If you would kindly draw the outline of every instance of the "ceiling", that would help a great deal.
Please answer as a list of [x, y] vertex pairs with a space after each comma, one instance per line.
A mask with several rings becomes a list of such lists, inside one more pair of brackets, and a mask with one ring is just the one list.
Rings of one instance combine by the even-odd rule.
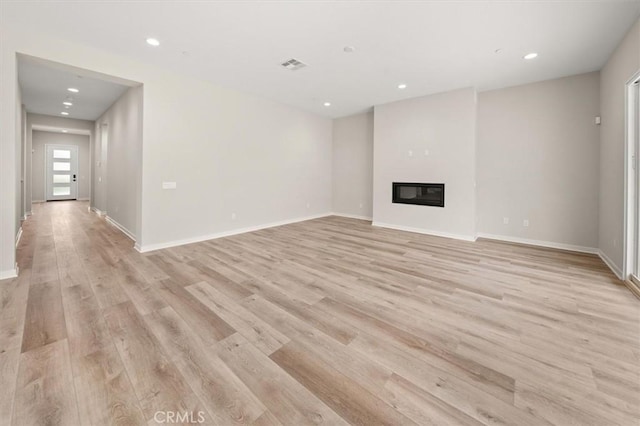
[[[22, 92], [22, 100], [28, 112], [61, 117], [96, 121], [130, 86], [104, 80], [88, 75], [89, 73], [56, 64], [31, 59], [24, 56], [18, 56], [18, 77]], [[73, 88], [79, 89], [79, 93], [71, 93], [66, 89]], [[67, 101], [72, 102], [71, 106], [62, 105]], [[68, 115], [60, 115], [64, 110]]]
[[[95, 1], [73, 2], [13, 2], [4, 0], [2, 7], [2, 20], [153, 64], [330, 117], [338, 117], [366, 110], [377, 104], [470, 86], [486, 90], [599, 70], [640, 13], [640, 1], [309, 1], [153, 1], [109, 2]], [[286, 70], [278, 64], [295, 57], [309, 65], [297, 71]], [[144, 42], [147, 37], [156, 37], [161, 43], [159, 47], [151, 47]], [[531, 51], [540, 54], [535, 60], [524, 60], [523, 56]], [[354, 46], [355, 52], [344, 53], [344, 46]], [[397, 89], [400, 83], [407, 84], [406, 90]]]

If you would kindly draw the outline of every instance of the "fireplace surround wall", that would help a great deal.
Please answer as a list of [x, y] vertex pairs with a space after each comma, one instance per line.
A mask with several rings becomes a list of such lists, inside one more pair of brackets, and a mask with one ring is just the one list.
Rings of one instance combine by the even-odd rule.
[[[473, 89], [469, 88], [381, 105], [374, 107], [373, 225], [474, 241], [476, 232], [475, 197], [475, 177], [476, 95]], [[445, 183], [446, 193], [443, 207], [394, 203], [389, 193], [393, 183]], [[414, 189], [404, 189], [404, 196], [413, 195]]]

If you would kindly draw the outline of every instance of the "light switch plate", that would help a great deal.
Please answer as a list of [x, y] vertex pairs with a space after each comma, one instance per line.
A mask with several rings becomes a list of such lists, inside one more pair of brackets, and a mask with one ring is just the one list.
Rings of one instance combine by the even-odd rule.
[[176, 189], [177, 187], [177, 183], [175, 182], [162, 182], [162, 188], [165, 190], [172, 189]]

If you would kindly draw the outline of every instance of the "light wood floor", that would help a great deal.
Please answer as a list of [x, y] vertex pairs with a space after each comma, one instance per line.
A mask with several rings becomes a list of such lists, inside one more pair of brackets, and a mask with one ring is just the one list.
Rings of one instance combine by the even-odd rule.
[[19, 250], [20, 278], [0, 282], [0, 425], [59, 425], [153, 424], [166, 418], [161, 412], [177, 411], [207, 424], [448, 425], [638, 425], [640, 414], [640, 302], [593, 256], [484, 241], [471, 243], [374, 228], [364, 221], [332, 217], [145, 254], [135, 252], [129, 239], [88, 210], [83, 202], [59, 202], [35, 205], [34, 215], [26, 222]]

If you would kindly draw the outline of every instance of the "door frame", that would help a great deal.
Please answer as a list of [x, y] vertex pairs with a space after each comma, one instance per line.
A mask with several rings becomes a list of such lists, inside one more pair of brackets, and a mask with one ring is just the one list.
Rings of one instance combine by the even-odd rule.
[[[78, 200], [79, 196], [79, 179], [80, 173], [79, 150], [79, 146], [71, 144], [44, 144], [44, 170], [44, 202], [53, 201], [63, 201], [61, 200], [50, 200], [48, 195], [49, 183], [49, 168], [48, 170], [49, 163], [48, 154], [49, 148], [67, 148], [71, 147], [75, 150], [76, 176], [76, 182], [71, 181], [72, 186], [75, 183], [75, 200]], [[72, 198], [68, 200], [74, 200]]]
[[640, 69], [627, 82], [625, 86], [625, 139], [624, 162], [624, 230], [622, 280], [628, 280], [633, 273], [634, 264], [637, 260], [632, 257], [637, 256], [640, 249], [640, 242], [637, 237], [638, 233], [636, 228], [640, 226], [640, 209], [635, 206], [640, 206], [640, 182], [633, 182], [634, 177], [640, 176], [640, 154], [638, 144], [640, 125], [640, 91], [635, 91], [634, 86], [640, 83]]

